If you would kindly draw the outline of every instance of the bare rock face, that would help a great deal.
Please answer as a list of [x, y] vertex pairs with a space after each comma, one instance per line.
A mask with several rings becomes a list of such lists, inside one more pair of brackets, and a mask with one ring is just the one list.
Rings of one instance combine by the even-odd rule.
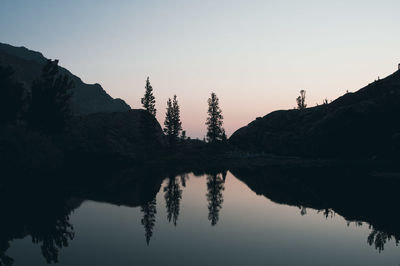
[[[119, 112], [131, 110], [130, 106], [120, 99], [114, 99], [98, 84], [86, 84], [78, 77], [69, 72], [67, 69], [60, 67], [60, 73], [63, 74], [68, 75], [74, 83], [72, 102], [72, 108], [75, 114], [82, 115], [100, 112]], [[16, 47], [6, 44], [0, 43], [0, 65], [10, 65], [15, 71], [15, 77], [25, 85], [25, 87], [29, 89], [33, 80], [37, 78], [41, 73], [42, 68], [47, 60], [41, 53], [30, 50], [24, 47]]]
[[165, 138], [161, 127], [153, 115], [144, 110], [136, 109], [124, 112], [102, 113], [92, 114], [85, 116], [75, 118], [71, 123], [69, 133], [71, 145], [70, 149], [74, 149], [74, 154], [102, 156], [106, 159], [107, 158], [113, 159], [118, 158], [141, 159], [147, 159], [159, 153], [166, 145]]
[[399, 121], [400, 113], [400, 71], [398, 71], [384, 79], [376, 81], [354, 93], [347, 93], [331, 103], [301, 110], [286, 110], [276, 111], [255, 120], [246, 126], [238, 130], [230, 137], [229, 142], [242, 150], [263, 152], [284, 155], [295, 155], [315, 157], [340, 157], [355, 156], [360, 157], [391, 156], [400, 153], [399, 146], [400, 125]]

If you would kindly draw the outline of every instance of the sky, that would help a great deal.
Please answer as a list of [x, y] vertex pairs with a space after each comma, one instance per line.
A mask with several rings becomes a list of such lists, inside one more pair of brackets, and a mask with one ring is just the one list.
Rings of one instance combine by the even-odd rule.
[[183, 127], [188, 136], [202, 138], [206, 133], [207, 100], [211, 92], [215, 92], [219, 98], [224, 117], [224, 126], [229, 136], [238, 128], [246, 125], [257, 117], [263, 116], [274, 110], [294, 108], [300, 90], [306, 90], [306, 102], [309, 107], [322, 103], [324, 99], [333, 100], [348, 91], [353, 92], [380, 77], [384, 77], [394, 72], [400, 62], [400, 20], [399, 16], [400, 4], [398, 0], [363, 1], [353, 0], [342, 1], [306, 0], [297, 1], [253, 0], [242, 1], [228, 0], [165, 0], [161, 1], [81, 0], [56, 1], [52, 0], [0, 0], [0, 42], [26, 47], [43, 53], [45, 57], [60, 60], [60, 64], [87, 83], [99, 83], [113, 97], [124, 99], [132, 108], [141, 108], [140, 99], [143, 95], [146, 77], [150, 77], [156, 99], [157, 119], [163, 125], [167, 99], [176, 93], [180, 105]]

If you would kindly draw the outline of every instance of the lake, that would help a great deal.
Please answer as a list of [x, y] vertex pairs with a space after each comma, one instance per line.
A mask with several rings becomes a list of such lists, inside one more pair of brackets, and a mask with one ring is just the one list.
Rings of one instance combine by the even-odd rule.
[[[396, 243], [396, 236], [389, 218], [382, 218], [372, 225], [375, 215], [356, 207], [352, 210], [341, 208], [339, 203], [336, 208], [324, 208], [324, 204], [336, 206], [327, 199], [317, 195], [314, 200], [308, 199], [317, 194], [295, 184], [293, 190], [308, 191], [301, 196], [284, 190], [272, 182], [259, 186], [242, 178], [228, 171], [214, 174], [196, 174], [191, 173], [165, 178], [140, 188], [149, 192], [125, 192], [124, 199], [110, 200], [108, 195], [101, 198], [92, 195], [80, 198], [75, 195], [54, 200], [48, 198], [42, 202], [52, 202], [46, 208], [35, 210], [41, 202], [30, 205], [26, 201], [9, 204], [2, 219], [3, 235], [0, 239], [0, 260], [6, 265], [46, 265], [53, 262], [60, 265], [208, 265], [400, 265], [400, 250]], [[344, 218], [341, 212], [348, 214], [353, 218]], [[355, 197], [354, 201], [363, 201], [362, 197]], [[375, 229], [379, 226], [388, 231]], [[337, 198], [342, 196], [336, 192]]]

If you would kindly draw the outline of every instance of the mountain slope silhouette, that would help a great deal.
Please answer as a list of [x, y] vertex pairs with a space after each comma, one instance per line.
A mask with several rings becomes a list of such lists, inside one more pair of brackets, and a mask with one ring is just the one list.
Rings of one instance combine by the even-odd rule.
[[301, 110], [282, 110], [273, 112], [261, 118], [256, 119], [246, 126], [239, 129], [229, 139], [230, 143], [243, 150], [263, 152], [284, 155], [295, 155], [317, 157], [323, 156], [330, 157], [344, 157], [353, 156], [362, 157], [391, 156], [398, 153], [400, 149], [400, 125], [399, 121], [400, 109], [400, 71], [397, 71], [384, 79], [376, 81], [354, 93], [347, 93], [329, 104], [322, 105]]
[[[120, 99], [114, 99], [98, 84], [86, 84], [78, 77], [74, 75], [65, 68], [60, 67], [60, 73], [68, 75], [75, 84], [73, 91], [72, 106], [75, 114], [87, 114], [101, 112], [116, 112], [127, 111], [131, 109], [130, 106]], [[47, 60], [41, 53], [30, 50], [24, 47], [15, 47], [4, 43], [0, 43], [0, 65], [10, 65], [15, 71], [15, 78], [24, 83], [27, 88], [29, 88], [33, 80], [39, 76], [43, 67]]]

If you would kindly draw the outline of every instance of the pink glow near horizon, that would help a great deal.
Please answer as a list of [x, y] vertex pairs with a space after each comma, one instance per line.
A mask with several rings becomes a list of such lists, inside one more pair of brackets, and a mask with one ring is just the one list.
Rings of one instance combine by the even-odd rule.
[[278, 109], [292, 109], [300, 89], [307, 90], [307, 106], [313, 106], [325, 99], [332, 100], [344, 94], [346, 90], [355, 91], [380, 77], [384, 77], [395, 71], [400, 60], [399, 49], [400, 43], [398, 11], [400, 7], [399, 0], [366, 1], [356, 0], [321, 1], [317, 0], [295, 1], [260, 0], [248, 1], [241, 0], [201, 1], [119, 1], [115, 2], [95, 0], [47, 1], [19, 1], [3, 0], [0, 9], [0, 24], [7, 27], [0, 27], [0, 41], [42, 52], [47, 58], [59, 58], [61, 64], [87, 83], [100, 83], [111, 96], [123, 99], [134, 108], [141, 108], [140, 99], [143, 95], [146, 76], [150, 76], [157, 102], [158, 120], [163, 126], [166, 100], [176, 94], [180, 103], [183, 126], [188, 136], [202, 138], [206, 132], [205, 126], [207, 99], [213, 90], [219, 98], [225, 119], [224, 124], [228, 135], [256, 118]]

